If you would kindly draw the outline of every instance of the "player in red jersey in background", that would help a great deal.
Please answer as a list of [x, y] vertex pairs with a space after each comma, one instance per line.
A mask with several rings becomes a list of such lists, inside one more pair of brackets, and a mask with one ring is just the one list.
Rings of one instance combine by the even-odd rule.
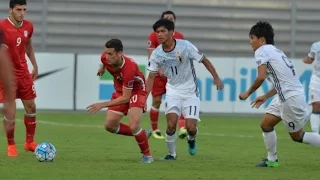
[[[4, 109], [4, 116], [8, 118], [8, 119], [12, 119], [14, 117], [15, 99], [12, 93], [12, 88], [13, 76], [12, 67], [5, 53], [5, 52], [0, 49], [0, 84], [2, 84], [3, 88], [3, 92], [0, 92], [0, 99], [2, 99], [5, 97], [4, 101], [6, 109]], [[0, 26], [0, 44], [4, 43], [3, 42], [3, 34], [4, 32], [2, 28]], [[3, 110], [1, 109], [0, 109], [1, 112]]]
[[[103, 65], [98, 71], [98, 76], [102, 76], [105, 72], [105, 68], [114, 78], [114, 86], [115, 90], [110, 101], [93, 104], [87, 107], [87, 111], [92, 114], [96, 113], [103, 108], [108, 108], [105, 124], [105, 129], [112, 133], [128, 136], [134, 136], [138, 144], [143, 155], [141, 162], [145, 163], [149, 163], [153, 162], [149, 147], [148, 138], [151, 134], [151, 131], [145, 131], [140, 126], [141, 118], [145, 110], [146, 100], [145, 77], [134, 60], [124, 55], [123, 54], [123, 47], [122, 42], [118, 39], [112, 39], [105, 43], [105, 51], [101, 56], [101, 61]], [[130, 111], [129, 118], [129, 126], [120, 122], [124, 115], [127, 115], [128, 111]]]
[[[157, 139], [165, 139], [165, 138], [160, 131], [158, 127], [159, 115], [159, 109], [162, 101], [162, 97], [166, 92], [166, 87], [167, 79], [163, 74], [162, 70], [160, 69], [158, 74], [155, 78], [153, 88], [151, 92], [152, 96], [152, 106], [150, 110], [150, 118], [153, 132], [152, 133], [153, 137]], [[148, 39], [149, 39], [148, 52], [148, 59], [150, 59], [150, 57], [154, 49], [161, 44], [155, 32], [151, 32]], [[180, 130], [179, 133], [179, 137], [182, 139], [186, 137], [185, 120], [183, 116], [184, 115], [181, 115], [178, 122], [178, 126]], [[176, 17], [173, 11], [166, 11], [162, 13], [161, 18], [167, 19], [175, 23], [176, 21]], [[173, 38], [178, 39], [184, 39], [184, 35], [178, 31], [174, 31]]]
[[[34, 151], [37, 145], [34, 141], [34, 137], [36, 126], [36, 107], [35, 103], [36, 93], [34, 87], [34, 81], [38, 74], [38, 69], [32, 44], [33, 25], [30, 21], [24, 20], [25, 12], [26, 14], [27, 5], [26, 0], [10, 0], [9, 7], [10, 16], [6, 19], [1, 21], [0, 25], [4, 30], [4, 41], [1, 48], [7, 52], [9, 58], [12, 62], [15, 78], [12, 92], [17, 99], [21, 99], [25, 109], [24, 122], [26, 129], [26, 138], [24, 148], [27, 151]], [[9, 120], [6, 116], [3, 121], [6, 132], [8, 143], [8, 150], [7, 155], [13, 157], [18, 155], [14, 139], [15, 117]], [[25, 55], [26, 53], [33, 66], [33, 70], [31, 74], [29, 72]], [[0, 92], [2, 91], [3, 87], [0, 87]], [[0, 101], [3, 101], [3, 97]]]

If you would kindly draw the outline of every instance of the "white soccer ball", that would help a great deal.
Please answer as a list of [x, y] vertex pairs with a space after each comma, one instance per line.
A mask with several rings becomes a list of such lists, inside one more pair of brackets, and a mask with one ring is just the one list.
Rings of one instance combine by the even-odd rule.
[[47, 142], [43, 142], [39, 144], [38, 145], [35, 150], [35, 152], [34, 152], [36, 157], [39, 162], [52, 162], [54, 159], [56, 155], [56, 148], [51, 143]]

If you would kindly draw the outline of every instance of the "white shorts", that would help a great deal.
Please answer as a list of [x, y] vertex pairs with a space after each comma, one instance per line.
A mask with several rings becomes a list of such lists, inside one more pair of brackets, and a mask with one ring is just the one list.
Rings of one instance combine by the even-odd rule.
[[200, 109], [200, 98], [195, 95], [191, 97], [186, 97], [179, 95], [174, 96], [168, 95], [166, 95], [165, 102], [165, 114], [172, 113], [176, 113], [179, 117], [181, 114], [182, 113], [185, 119], [195, 119], [198, 121], [200, 121], [199, 115]]
[[306, 123], [309, 119], [310, 115], [310, 113], [308, 109], [308, 105], [306, 102], [305, 96], [304, 94], [300, 94], [291, 97], [286, 100], [285, 102], [281, 102], [278, 97], [274, 98], [268, 107], [266, 111], [266, 113], [274, 115], [281, 118], [283, 121], [289, 133], [290, 132], [296, 132], [303, 128]]

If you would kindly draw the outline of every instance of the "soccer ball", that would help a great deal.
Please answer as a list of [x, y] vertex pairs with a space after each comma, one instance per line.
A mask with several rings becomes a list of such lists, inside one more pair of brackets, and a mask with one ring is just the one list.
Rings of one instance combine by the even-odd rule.
[[39, 144], [38, 145], [36, 148], [34, 154], [35, 152], [36, 159], [40, 162], [52, 162], [54, 159], [56, 155], [56, 150], [52, 143], [47, 142], [43, 142]]

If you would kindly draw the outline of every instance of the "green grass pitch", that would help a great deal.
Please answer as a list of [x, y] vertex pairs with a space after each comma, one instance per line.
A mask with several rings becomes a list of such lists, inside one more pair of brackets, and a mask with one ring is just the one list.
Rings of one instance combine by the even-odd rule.
[[[2, 131], [0, 138], [2, 142], [0, 146], [0, 179], [19, 180], [31, 179], [36, 180], [118, 180], [212, 180], [220, 179], [225, 180], [253, 180], [268, 179], [277, 180], [311, 179], [320, 180], [319, 170], [320, 166], [320, 149], [292, 142], [284, 129], [283, 123], [277, 126], [278, 144], [278, 156], [281, 164], [280, 168], [255, 168], [254, 165], [259, 162], [266, 154], [259, 124], [260, 118], [214, 117], [202, 116], [199, 124], [198, 151], [195, 156], [190, 156], [187, 151], [186, 140], [177, 140], [177, 151], [178, 157], [176, 161], [164, 162], [158, 159], [167, 153], [164, 140], [157, 140], [151, 137], [150, 141], [151, 149], [155, 162], [151, 164], [143, 164], [139, 163], [141, 156], [134, 138], [111, 134], [105, 131], [103, 127], [105, 114], [89, 115], [83, 113], [49, 112], [39, 112], [37, 116], [38, 120], [36, 138], [37, 142], [47, 141], [53, 143], [57, 150], [56, 159], [51, 163], [41, 163], [36, 160], [33, 153], [24, 152], [23, 147], [25, 135], [25, 129], [22, 120], [23, 114], [19, 111], [16, 127], [16, 141], [19, 152], [18, 158], [6, 158], [6, 139]], [[150, 128], [149, 121], [147, 113], [142, 120], [142, 128]], [[164, 116], [160, 118], [160, 126], [163, 131], [166, 125]], [[122, 121], [127, 123], [127, 117]], [[310, 130], [308, 123], [306, 130]]]

